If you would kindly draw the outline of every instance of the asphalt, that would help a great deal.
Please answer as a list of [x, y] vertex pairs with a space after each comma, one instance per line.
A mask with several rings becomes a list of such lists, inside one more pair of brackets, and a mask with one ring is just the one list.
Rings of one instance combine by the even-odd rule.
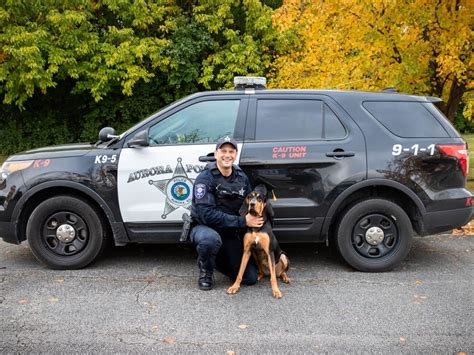
[[439, 235], [415, 239], [411, 252], [400, 268], [387, 273], [363, 273], [354, 271], [341, 260], [333, 249], [320, 245], [283, 245], [291, 260], [289, 275], [292, 281], [289, 285], [279, 283], [284, 297], [279, 300], [272, 298], [268, 278], [254, 286], [244, 287], [235, 296], [225, 294], [230, 281], [220, 274], [216, 275], [216, 287], [210, 291], [197, 290], [197, 271], [194, 251], [187, 246], [133, 245], [110, 249], [94, 263], [85, 269], [73, 271], [59, 271], [46, 269], [35, 260], [26, 243], [18, 246], [0, 242], [0, 352], [97, 353], [109, 352], [212, 353], [222, 354], [271, 353], [401, 353], [470, 354], [474, 352], [473, 313], [474, 236]]

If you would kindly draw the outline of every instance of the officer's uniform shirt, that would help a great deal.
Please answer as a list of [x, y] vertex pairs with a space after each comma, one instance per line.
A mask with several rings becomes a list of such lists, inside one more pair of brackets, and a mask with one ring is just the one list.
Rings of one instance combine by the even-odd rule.
[[207, 163], [206, 168], [197, 176], [194, 186], [192, 205], [192, 214], [199, 224], [203, 224], [215, 229], [240, 228], [246, 227], [245, 217], [239, 215], [239, 211], [246, 195], [251, 192], [251, 188], [247, 175], [237, 166], [233, 164], [232, 174], [228, 177], [224, 177], [217, 168], [217, 162]]

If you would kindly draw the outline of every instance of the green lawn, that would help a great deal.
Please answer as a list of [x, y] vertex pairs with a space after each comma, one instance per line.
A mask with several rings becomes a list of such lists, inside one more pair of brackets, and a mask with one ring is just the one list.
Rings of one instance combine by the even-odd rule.
[[468, 144], [470, 156], [469, 167], [469, 179], [474, 180], [474, 134], [467, 134], [463, 135], [463, 137], [466, 141]]
[[472, 192], [474, 192], [474, 134], [466, 134], [462, 136], [466, 141], [468, 144], [470, 156], [469, 161], [469, 168], [467, 185], [467, 189]]

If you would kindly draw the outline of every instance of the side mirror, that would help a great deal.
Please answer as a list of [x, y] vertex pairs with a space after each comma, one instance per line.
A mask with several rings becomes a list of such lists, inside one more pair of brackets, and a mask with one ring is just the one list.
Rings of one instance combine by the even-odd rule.
[[110, 127], [105, 127], [101, 129], [99, 133], [99, 140], [103, 142], [106, 142], [111, 140], [114, 138], [118, 137], [114, 128]]
[[130, 147], [145, 147], [149, 146], [149, 142], [148, 131], [147, 129], [145, 130], [140, 131], [133, 136], [132, 139], [127, 142], [127, 146]]

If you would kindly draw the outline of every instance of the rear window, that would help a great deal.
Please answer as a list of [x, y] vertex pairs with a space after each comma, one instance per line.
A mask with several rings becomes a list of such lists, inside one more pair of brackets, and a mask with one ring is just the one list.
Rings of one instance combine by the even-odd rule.
[[319, 100], [270, 100], [262, 99], [258, 101], [257, 107], [256, 140], [302, 140], [341, 139], [346, 136], [346, 130], [333, 111], [325, 104]]
[[379, 122], [387, 129], [394, 134], [401, 137], [411, 138], [418, 137], [450, 137], [441, 124], [428, 109], [424, 103], [416, 102], [400, 102], [396, 101], [384, 102], [378, 101], [376, 102], [364, 102], [363, 105], [366, 110]]

